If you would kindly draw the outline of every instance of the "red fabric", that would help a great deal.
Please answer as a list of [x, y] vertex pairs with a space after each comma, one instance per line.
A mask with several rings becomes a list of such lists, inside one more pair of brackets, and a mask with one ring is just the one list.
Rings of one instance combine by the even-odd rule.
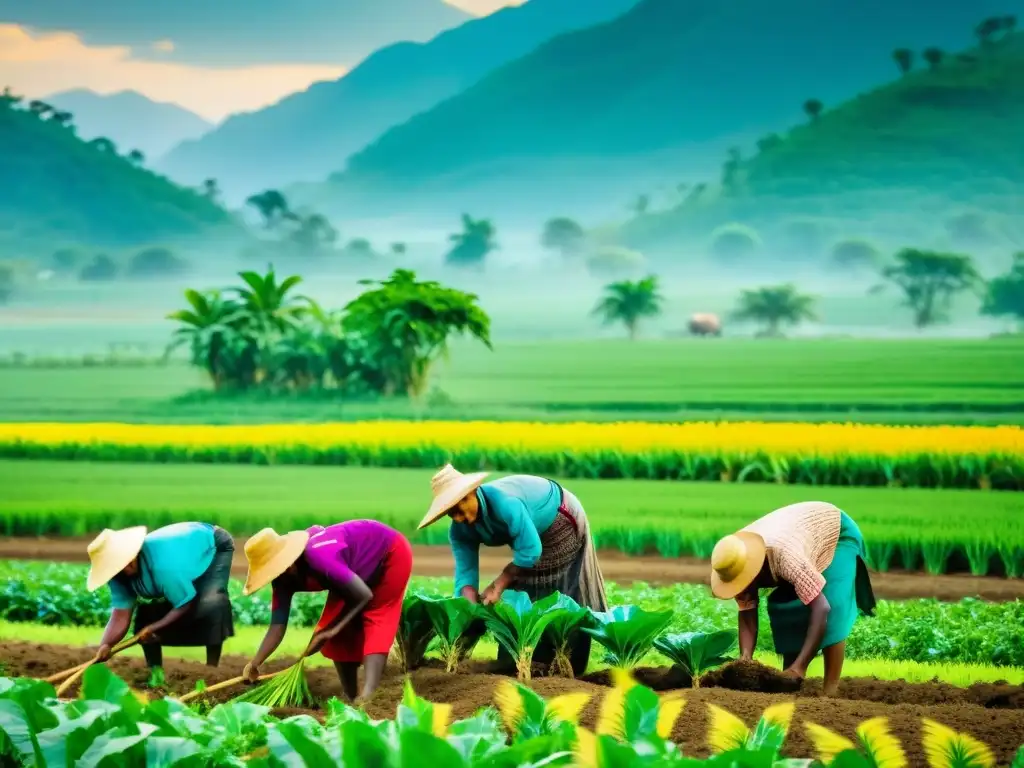
[[[412, 549], [405, 536], [397, 534], [382, 563], [380, 580], [373, 590], [373, 596], [362, 613], [351, 620], [349, 624], [323, 646], [321, 652], [325, 657], [338, 662], [362, 662], [365, 657], [372, 654], [388, 654], [397, 634], [405, 592], [411, 576], [412, 564]], [[318, 631], [330, 625], [344, 610], [344, 600], [336, 593], [330, 593], [317, 626]]]

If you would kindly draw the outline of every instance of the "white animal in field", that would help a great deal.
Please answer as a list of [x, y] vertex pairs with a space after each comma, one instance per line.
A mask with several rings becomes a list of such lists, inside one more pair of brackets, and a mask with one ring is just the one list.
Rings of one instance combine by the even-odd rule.
[[709, 313], [696, 313], [691, 316], [688, 325], [688, 329], [691, 335], [700, 336], [720, 336], [722, 331], [721, 321], [717, 315]]

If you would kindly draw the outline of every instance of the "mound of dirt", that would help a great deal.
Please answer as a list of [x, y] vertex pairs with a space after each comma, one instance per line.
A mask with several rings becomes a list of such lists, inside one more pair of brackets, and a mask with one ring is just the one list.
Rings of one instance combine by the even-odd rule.
[[[845, 680], [839, 698], [825, 699], [815, 695], [815, 681], [809, 682], [796, 698], [797, 708], [784, 751], [788, 757], [811, 757], [813, 749], [804, 727], [805, 721], [825, 726], [849, 738], [854, 736], [856, 726], [868, 718], [884, 715], [903, 744], [912, 767], [927, 765], [921, 746], [921, 719], [930, 718], [980, 739], [992, 747], [1000, 764], [1008, 764], [1024, 739], [1024, 692], [1017, 686], [979, 685], [966, 690], [934, 683], [920, 685], [872, 680]], [[712, 687], [706, 678], [701, 689], [686, 690], [687, 705], [671, 736], [691, 756], [707, 755], [708, 703], [723, 707], [752, 726], [766, 708], [792, 697]], [[429, 700], [452, 704], [454, 718], [468, 717], [492, 702], [495, 686], [507, 677], [493, 673], [493, 663], [468, 662], [456, 675], [447, 673], [434, 662], [411, 675], [415, 692]], [[44, 677], [91, 658], [90, 649], [8, 643], [0, 649], [5, 674]], [[179, 695], [192, 691], [200, 678], [210, 685], [238, 676], [246, 659], [226, 656], [217, 670], [198, 663], [168, 660], [165, 667], [166, 692]], [[593, 695], [582, 715], [582, 724], [592, 728], [596, 722], [599, 704], [607, 688], [599, 683], [607, 681], [599, 675], [580, 680], [546, 677], [533, 679], [529, 685], [544, 697], [583, 691]], [[371, 718], [392, 718], [403, 693], [405, 677], [397, 667], [390, 665], [376, 694], [365, 706]], [[332, 667], [315, 667], [307, 672], [311, 692], [322, 701], [341, 695], [340, 684]], [[149, 674], [142, 659], [113, 658], [109, 666], [132, 686], [143, 687]], [[717, 681], [748, 684], [751, 679], [766, 680], [760, 669], [718, 669]], [[648, 669], [636, 676], [644, 682], [666, 684], [670, 671]], [[242, 687], [212, 694], [210, 704], [231, 699], [242, 691]], [[276, 713], [283, 716], [305, 713], [322, 718], [322, 710], [291, 710]], [[267, 671], [278, 670], [290, 662], [286, 659], [267, 665]]]
[[701, 686], [707, 688], [727, 688], [732, 690], [769, 693], [783, 693], [796, 694], [801, 688], [801, 682], [783, 675], [780, 671], [754, 661], [736, 660], [708, 673], [701, 678]]

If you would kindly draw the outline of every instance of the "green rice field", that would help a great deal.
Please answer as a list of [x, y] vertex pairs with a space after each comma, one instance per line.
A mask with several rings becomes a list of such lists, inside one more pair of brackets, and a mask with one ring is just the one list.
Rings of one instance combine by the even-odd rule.
[[619, 340], [498, 344], [492, 353], [477, 345], [455, 344], [449, 362], [437, 364], [433, 391], [420, 402], [346, 403], [330, 398], [213, 398], [200, 372], [180, 363], [129, 367], [67, 365], [47, 368], [30, 364], [0, 366], [0, 421], [197, 421], [213, 423], [339, 420], [386, 417], [570, 420], [672, 419], [692, 418], [842, 420], [918, 423], [1019, 423], [1024, 420], [1024, 338], [1001, 338], [986, 340], [870, 340], [836, 339], [799, 340], [712, 339], [626, 342]]
[[[363, 517], [382, 520], [411, 533], [430, 502], [429, 470], [336, 467], [220, 465], [175, 465], [33, 461], [0, 461], [0, 535], [85, 535], [103, 528], [145, 524], [154, 527], [182, 520], [202, 520], [220, 525], [240, 536], [269, 525], [286, 529]], [[775, 508], [798, 501], [822, 499], [837, 504], [855, 518], [868, 540], [871, 564], [880, 571], [899, 566], [936, 573], [971, 570], [974, 574], [1019, 574], [1024, 565], [1024, 521], [1019, 494], [944, 490], [735, 484], [582, 479], [565, 482], [584, 502], [598, 546], [635, 554], [657, 552], [666, 556], [708, 556], [716, 540]], [[445, 527], [439, 524], [413, 537], [421, 543], [445, 543]]]

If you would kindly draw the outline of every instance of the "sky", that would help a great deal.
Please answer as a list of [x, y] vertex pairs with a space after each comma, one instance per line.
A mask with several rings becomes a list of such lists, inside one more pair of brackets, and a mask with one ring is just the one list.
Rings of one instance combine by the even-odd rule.
[[[183, 0], [150, 4], [151, 0], [52, 0], [28, 3], [23, 0], [0, 0], [0, 85], [10, 85], [14, 91], [35, 98], [82, 87], [104, 94], [133, 89], [155, 100], [175, 103], [215, 123], [233, 112], [258, 110], [319, 80], [335, 80], [376, 48], [401, 39], [426, 40], [444, 29], [503, 6], [520, 4], [524, 0], [294, 0], [283, 4], [276, 0]], [[238, 13], [243, 2], [247, 13]]]

